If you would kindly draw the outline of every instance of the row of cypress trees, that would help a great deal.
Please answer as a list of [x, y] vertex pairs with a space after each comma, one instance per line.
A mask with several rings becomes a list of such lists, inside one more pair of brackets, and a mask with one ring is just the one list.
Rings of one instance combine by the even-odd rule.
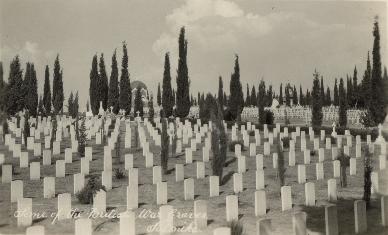
[[9, 72], [8, 83], [5, 82], [3, 76], [3, 65], [0, 61], [0, 110], [3, 111], [9, 115], [14, 115], [18, 112], [27, 109], [30, 115], [35, 116], [39, 114], [48, 116], [53, 111], [56, 113], [62, 112], [63, 107], [64, 96], [63, 91], [63, 72], [61, 68], [58, 54], [54, 62], [53, 83], [52, 93], [51, 91], [49, 69], [47, 64], [45, 68], [45, 78], [44, 83], [43, 98], [38, 96], [38, 86], [35, 67], [33, 63], [28, 62], [27, 61], [23, 79], [23, 72], [18, 54], [11, 62]]

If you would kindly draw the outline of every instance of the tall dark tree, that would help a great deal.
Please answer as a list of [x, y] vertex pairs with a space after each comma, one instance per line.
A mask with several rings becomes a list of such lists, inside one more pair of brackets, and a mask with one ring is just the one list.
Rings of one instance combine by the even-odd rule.
[[237, 117], [241, 112], [243, 108], [244, 101], [241, 82], [240, 81], [240, 70], [239, 66], [238, 55], [236, 55], [235, 58], [234, 72], [231, 76], [230, 85], [229, 109], [234, 119], [238, 118]]
[[299, 97], [299, 101], [300, 105], [305, 105], [305, 102], [303, 92], [301, 84], [300, 86]]
[[323, 76], [321, 76], [321, 80], [320, 91], [320, 95], [322, 100], [325, 100], [325, 94], [324, 89]]
[[139, 85], [136, 89], [136, 92], [134, 104], [134, 114], [136, 118], [138, 115], [138, 113], [140, 117], [143, 117], [144, 114], [143, 105], [141, 90], [141, 88]]
[[128, 58], [127, 47], [125, 42], [123, 42], [123, 53], [122, 64], [120, 82], [119, 87], [120, 85], [119, 104], [120, 109], [125, 110], [126, 114], [129, 115], [131, 111], [131, 91], [129, 75], [128, 68]]
[[162, 102], [161, 94], [160, 83], [158, 83], [157, 98], [157, 102], [158, 106], [161, 106]]
[[351, 105], [358, 107], [359, 97], [360, 96], [359, 93], [359, 87], [357, 73], [357, 69], [355, 65], [353, 76], [353, 104]]
[[366, 68], [360, 87], [361, 87], [360, 92], [361, 96], [360, 101], [360, 106], [364, 108], [368, 108], [369, 107], [371, 96], [370, 98], [371, 88], [371, 78], [372, 70], [370, 62], [369, 52], [368, 51]]
[[223, 109], [224, 105], [223, 92], [224, 94], [223, 87], [223, 83], [222, 78], [223, 77], [219, 76], [219, 83], [218, 90], [218, 94], [217, 99], [218, 97], [218, 102], [221, 108]]
[[150, 120], [153, 120], [155, 112], [154, 110], [153, 99], [153, 95], [151, 95], [151, 96], [148, 103], [148, 107], [149, 111], [148, 112], [148, 116]]
[[257, 107], [257, 99], [255, 86], [253, 84], [251, 92], [251, 105], [255, 107], [256, 105]]
[[52, 97], [53, 101], [52, 101], [54, 109], [54, 112], [57, 114], [62, 111], [63, 107], [64, 98], [63, 85], [63, 72], [60, 65], [59, 59], [59, 55], [57, 55], [57, 56], [54, 63], [53, 82], [53, 88]]
[[112, 56], [111, 72], [110, 77], [109, 85], [108, 100], [108, 108], [113, 107], [113, 113], [117, 114], [119, 111], [119, 93], [118, 74], [118, 68], [116, 56], [116, 50], [115, 50]]
[[353, 89], [352, 80], [351, 78], [347, 76], [347, 98], [348, 106], [351, 107], [353, 106]]
[[45, 70], [45, 77], [44, 86], [43, 101], [44, 111], [46, 116], [50, 114], [51, 112], [51, 104], [52, 106], [51, 99], [51, 89], [49, 73], [49, 69], [48, 65], [46, 65]]
[[339, 87], [339, 126], [344, 127], [348, 126], [347, 125], [347, 109], [348, 105], [346, 91], [345, 91], [343, 79], [341, 77]]
[[97, 115], [99, 110], [99, 86], [98, 88], [99, 82], [99, 77], [98, 68], [97, 55], [94, 55], [92, 61], [92, 67], [90, 73], [90, 82], [89, 93], [91, 106], [92, 112], [95, 115]]
[[169, 117], [172, 116], [173, 112], [173, 105], [174, 107], [173, 100], [173, 95], [171, 83], [170, 66], [169, 53], [166, 53], [165, 56], [164, 71], [163, 75], [162, 92], [162, 105], [165, 117]]
[[384, 67], [384, 73], [383, 77], [384, 87], [385, 94], [384, 92], [386, 106], [388, 103], [388, 78], [387, 69], [388, 68]]
[[330, 106], [332, 103], [331, 98], [331, 94], [330, 89], [328, 86], [326, 92], [325, 104], [326, 106]]
[[334, 93], [333, 102], [335, 106], [338, 106], [339, 104], [339, 96], [338, 91], [337, 78], [335, 78]]
[[38, 115], [44, 115], [45, 113], [43, 101], [43, 99], [41, 95], [39, 96], [38, 109]]
[[305, 105], [311, 106], [312, 105], [311, 94], [309, 90], [307, 88], [305, 99]]
[[268, 90], [266, 96], [266, 100], [265, 104], [266, 106], [270, 106], [272, 105], [273, 95], [272, 85], [269, 85]]
[[284, 103], [283, 98], [283, 86], [281, 82], [279, 90], [279, 104], [282, 105], [283, 105], [283, 101]]
[[315, 71], [313, 76], [314, 76], [312, 92], [312, 125], [315, 126], [321, 126], [322, 124], [323, 115], [322, 110], [322, 104], [321, 93], [319, 77], [319, 73], [316, 71]]
[[298, 104], [298, 98], [297, 91], [295, 86], [294, 84], [293, 91], [293, 104], [296, 105]]
[[290, 102], [291, 98], [290, 90], [292, 93], [292, 89], [290, 84], [288, 84], [290, 83], [286, 84], [285, 89], [285, 102], [287, 106], [290, 106]]
[[176, 103], [176, 112], [175, 112], [178, 117], [182, 118], [186, 117], [189, 113], [190, 107], [190, 91], [189, 86], [190, 86], [188, 73], [187, 60], [187, 41], [185, 38], [185, 29], [183, 26], [180, 31], [179, 40], [178, 39], [179, 47], [179, 57], [178, 62], [177, 77], [176, 82], [177, 80]]
[[249, 85], [247, 83], [246, 95], [245, 106], [249, 107], [250, 105], [251, 107], [251, 101], [250, 103], [251, 99], [250, 95], [249, 91], [250, 93], [249, 89]]
[[73, 105], [72, 110], [73, 111], [72, 116], [73, 118], [78, 117], [79, 109], [79, 98], [78, 91], [77, 91], [74, 97]]
[[24, 72], [24, 78], [20, 92], [21, 96], [20, 97], [19, 104], [21, 105], [22, 109], [27, 109], [27, 111], [29, 107], [28, 102], [28, 98], [30, 86], [32, 74], [31, 71], [31, 65], [28, 61], [26, 64], [25, 74]]
[[257, 96], [258, 102], [257, 100], [258, 105], [258, 109], [259, 121], [260, 124], [264, 124], [265, 122], [264, 108], [266, 104], [266, 90], [265, 83], [262, 79], [259, 84], [258, 91], [258, 98]]
[[37, 85], [37, 81], [36, 72], [34, 66], [34, 64], [31, 64], [29, 70], [30, 68], [29, 75], [29, 80], [25, 82], [27, 82], [26, 87], [28, 88], [27, 90], [27, 94], [25, 102], [26, 106], [26, 107], [29, 111], [29, 114], [34, 117], [38, 116], [37, 115], [38, 101], [39, 97], [38, 96]]
[[373, 92], [370, 93], [371, 100], [370, 98], [369, 112], [371, 116], [376, 124], [383, 122], [386, 115], [385, 106], [385, 102], [384, 89], [382, 77], [381, 59], [380, 50], [380, 36], [378, 22], [376, 18], [374, 25], [373, 33], [374, 39], [372, 55], [373, 56], [372, 61], [373, 61], [371, 81], [371, 89]]
[[106, 71], [104, 59], [104, 55], [102, 54], [101, 54], [99, 62], [99, 77], [98, 81], [99, 97], [99, 102], [102, 101], [102, 107], [105, 111], [107, 109], [108, 103], [108, 89], [109, 91], [108, 83], [108, 79]]
[[20, 91], [22, 90], [23, 83], [21, 66], [20, 65], [19, 57], [17, 55], [12, 61], [10, 64], [10, 68], [8, 80], [9, 84], [8, 84], [6, 92], [6, 96], [5, 109], [8, 115], [13, 115], [17, 112], [22, 110], [24, 106], [24, 104], [20, 102], [23, 100], [23, 95]]
[[74, 97], [73, 92], [71, 92], [68, 99], [68, 114], [69, 116], [73, 116], [74, 110], [73, 111], [74, 105]]

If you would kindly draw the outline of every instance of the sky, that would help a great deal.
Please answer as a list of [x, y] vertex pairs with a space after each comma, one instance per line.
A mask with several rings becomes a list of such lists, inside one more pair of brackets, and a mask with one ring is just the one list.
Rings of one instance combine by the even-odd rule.
[[104, 54], [108, 77], [111, 69], [111, 57], [116, 48], [120, 68], [122, 53], [122, 41], [126, 42], [128, 47], [130, 80], [142, 80], [148, 87], [150, 92], [156, 95], [157, 84], [162, 82], [164, 59], [165, 52], [170, 52], [172, 84], [176, 88], [176, 75], [179, 27], [185, 26], [188, 43], [188, 63], [190, 83], [190, 90], [196, 98], [197, 92], [210, 92], [216, 94], [218, 87], [218, 77], [222, 76], [224, 83], [224, 90], [229, 93], [230, 76], [233, 71], [235, 54], [239, 55], [241, 81], [245, 92], [247, 83], [257, 86], [261, 78], [276, 88], [276, 92], [280, 83], [290, 82], [297, 85], [301, 84], [306, 89], [312, 86], [312, 75], [315, 69], [324, 77], [325, 85], [333, 85], [334, 79], [353, 74], [354, 66], [358, 67], [359, 81], [366, 67], [367, 52], [372, 50], [373, 42], [372, 34], [374, 18], [378, 14], [380, 27], [383, 64], [386, 64], [386, 33], [387, 29], [386, 2], [338, 1], [268, 1], [246, 0], [95, 0], [0, 0], [0, 59], [3, 63], [5, 80], [8, 76], [10, 61], [18, 54], [25, 68], [25, 62], [33, 62], [37, 71], [39, 93], [43, 93], [44, 67], [49, 64], [52, 86], [52, 74], [55, 57], [58, 53], [63, 71], [63, 80], [66, 99], [71, 91], [78, 91], [80, 95], [80, 108], [84, 108], [89, 95], [89, 75], [93, 56]]

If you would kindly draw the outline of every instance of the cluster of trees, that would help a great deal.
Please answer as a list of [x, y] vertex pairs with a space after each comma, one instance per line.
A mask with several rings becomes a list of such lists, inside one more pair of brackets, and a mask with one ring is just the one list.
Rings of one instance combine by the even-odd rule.
[[188, 74], [187, 57], [187, 47], [188, 43], [185, 34], [185, 28], [181, 27], [178, 42], [178, 47], [179, 53], [177, 73], [176, 82], [177, 86], [177, 90], [172, 89], [171, 81], [170, 64], [170, 59], [168, 51], [165, 55], [164, 68], [162, 86], [162, 91], [160, 85], [158, 85], [157, 96], [157, 102], [158, 106], [162, 106], [162, 116], [167, 117], [174, 116], [182, 118], [186, 117], [189, 113], [191, 105], [197, 105], [197, 102], [190, 93], [190, 83]]
[[90, 73], [90, 85], [89, 89], [90, 103], [91, 110], [94, 115], [98, 114], [101, 102], [103, 110], [107, 110], [107, 108], [112, 107], [113, 113], [117, 114], [120, 109], [125, 111], [126, 114], [130, 114], [132, 102], [132, 93], [130, 83], [128, 68], [128, 55], [126, 43], [123, 41], [123, 52], [120, 83], [118, 79], [119, 75], [118, 65], [116, 55], [116, 49], [112, 55], [111, 72], [109, 81], [109, 85], [104, 60], [104, 56], [102, 53], [98, 61], [97, 55], [94, 55], [92, 61], [92, 67]]
[[8, 115], [14, 115], [20, 111], [27, 110], [31, 116], [37, 116], [38, 114], [47, 116], [53, 112], [56, 113], [62, 112], [64, 99], [63, 90], [63, 83], [62, 79], [63, 75], [59, 60], [58, 54], [54, 63], [53, 86], [53, 92], [51, 92], [50, 83], [49, 67], [46, 65], [45, 71], [44, 90], [43, 97], [38, 95], [38, 87], [35, 67], [33, 63], [28, 62], [27, 61], [23, 79], [23, 70], [20, 61], [19, 56], [17, 56], [11, 61], [8, 80], [8, 83], [4, 81], [3, 72], [3, 65], [0, 61], [0, 110]]

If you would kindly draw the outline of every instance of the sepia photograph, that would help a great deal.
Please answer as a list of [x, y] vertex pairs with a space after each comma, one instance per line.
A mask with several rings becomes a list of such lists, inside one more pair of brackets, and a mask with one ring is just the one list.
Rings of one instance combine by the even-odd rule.
[[229, 235], [388, 235], [388, 104], [387, 1], [306, 0], [0, 0], [0, 235]]

